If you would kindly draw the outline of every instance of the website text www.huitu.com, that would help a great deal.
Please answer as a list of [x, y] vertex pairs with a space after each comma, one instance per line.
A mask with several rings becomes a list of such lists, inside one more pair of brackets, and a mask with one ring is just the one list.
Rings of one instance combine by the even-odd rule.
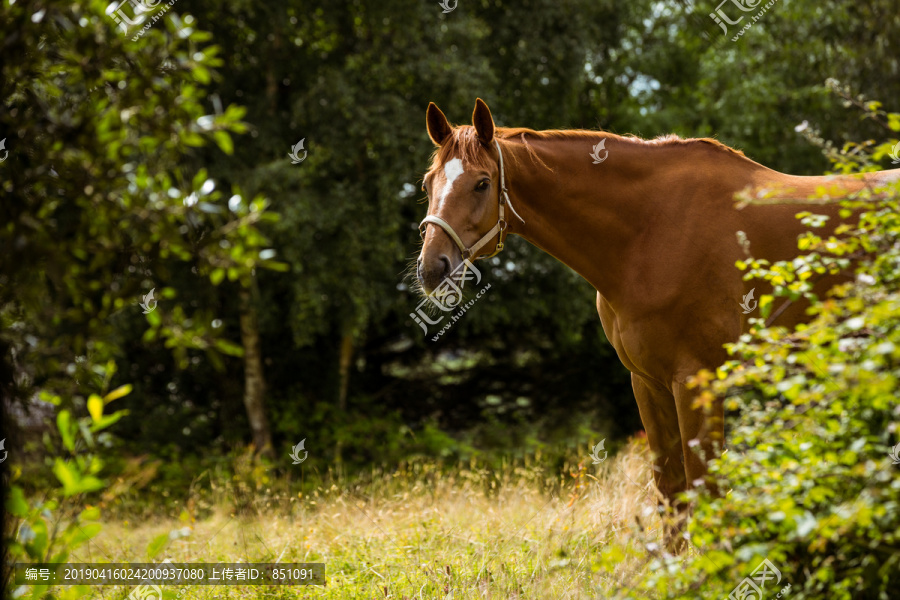
[[[416, 312], [409, 314], [413, 321], [421, 327], [424, 333], [428, 335], [428, 325], [439, 325], [448, 315], [451, 319], [432, 337], [432, 341], [436, 341], [458, 321], [491, 286], [487, 285], [476, 294], [475, 298], [463, 305], [463, 289], [467, 281], [474, 281], [475, 286], [481, 282], [481, 273], [468, 258], [442, 280], [441, 284], [416, 306]], [[456, 313], [451, 315], [446, 314], [435, 319], [430, 316], [430, 311], [425, 308], [426, 303], [444, 313]]]
[[432, 337], [432, 341], [436, 341], [447, 331], [453, 326], [453, 324], [461, 318], [469, 308], [471, 308], [474, 304], [486, 291], [490, 289], [491, 284], [487, 284], [484, 288], [477, 293], [474, 298], [461, 307], [459, 311], [454, 315], [450, 315], [450, 319], [441, 329], [436, 335]]

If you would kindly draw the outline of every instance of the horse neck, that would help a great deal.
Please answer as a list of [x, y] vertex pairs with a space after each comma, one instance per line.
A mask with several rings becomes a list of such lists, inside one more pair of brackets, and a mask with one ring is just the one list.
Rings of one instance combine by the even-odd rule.
[[[524, 221], [510, 218], [510, 230], [552, 255], [581, 275], [615, 306], [619, 302], [629, 302], [622, 281], [641, 268], [642, 248], [652, 241], [655, 228], [684, 225], [671, 221], [683, 218], [685, 203], [697, 200], [697, 186], [702, 185], [707, 196], [724, 198], [751, 182], [753, 166], [764, 168], [725, 150], [704, 144], [696, 148], [658, 146], [598, 132], [594, 137], [582, 135], [571, 138], [527, 139], [534, 157], [520, 140], [509, 140], [508, 147], [512, 156], [507, 174], [512, 204]], [[593, 146], [605, 138], [608, 155], [602, 163], [594, 164], [590, 155]], [[738, 173], [728, 178], [712, 177], [717, 171], [717, 160]], [[697, 156], [685, 156], [690, 151]]]

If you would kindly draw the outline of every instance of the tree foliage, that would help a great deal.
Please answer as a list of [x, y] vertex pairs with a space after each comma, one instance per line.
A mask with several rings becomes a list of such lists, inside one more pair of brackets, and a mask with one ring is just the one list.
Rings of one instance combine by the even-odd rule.
[[[432, 150], [424, 129], [424, 108], [434, 100], [457, 122], [467, 122], [475, 96], [487, 99], [500, 126], [599, 127], [620, 133], [714, 135], [769, 166], [788, 172], [818, 173], [825, 161], [793, 127], [807, 119], [822, 138], [866, 140], [878, 127], [841, 109], [842, 99], [827, 93], [831, 76], [851, 90], [889, 99], [900, 95], [891, 35], [899, 18], [887, 0], [861, 5], [845, 0], [824, 7], [807, 0], [777, 3], [743, 37], [732, 43], [700, 4], [613, 0], [466, 1], [445, 15], [435, 3], [390, 0], [288, 1], [275, 4], [179, 2], [140, 37], [122, 34], [101, 2], [3, 4], [2, 131], [10, 153], [3, 172], [1, 305], [7, 390], [14, 380], [21, 399], [42, 388], [85, 410], [84, 386], [98, 381], [92, 367], [113, 358], [120, 364], [116, 383], [135, 385], [125, 402], [136, 416], [117, 423], [113, 431], [132, 449], [176, 456], [202, 448], [219, 452], [250, 439], [242, 401], [241, 292], [254, 287], [270, 416], [283, 449], [316, 430], [324, 453], [370, 429], [378, 432], [373, 444], [346, 450], [356, 465], [422, 451], [405, 432], [436, 426], [457, 436], [441, 450], [466, 454], [475, 445], [521, 448], [539, 439], [575, 444], [591, 427], [626, 434], [640, 427], [626, 373], [602, 334], [588, 283], [547, 255], [516, 238], [484, 269], [492, 291], [447, 335], [432, 343], [409, 316], [419, 302], [405, 275], [419, 243], [416, 225], [424, 214], [419, 184]], [[137, 304], [154, 287], [160, 308], [144, 316]], [[308, 153], [302, 164], [291, 164], [287, 154], [301, 138]], [[886, 165], [884, 150], [870, 160]]]

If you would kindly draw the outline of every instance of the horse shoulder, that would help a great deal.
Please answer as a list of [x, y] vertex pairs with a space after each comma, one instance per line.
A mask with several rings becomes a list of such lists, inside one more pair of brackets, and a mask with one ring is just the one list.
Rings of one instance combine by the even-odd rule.
[[626, 345], [620, 327], [619, 318], [609, 302], [598, 291], [597, 296], [597, 309], [605, 335], [615, 350], [620, 360], [629, 371], [636, 373], [642, 372], [630, 359], [626, 349]]

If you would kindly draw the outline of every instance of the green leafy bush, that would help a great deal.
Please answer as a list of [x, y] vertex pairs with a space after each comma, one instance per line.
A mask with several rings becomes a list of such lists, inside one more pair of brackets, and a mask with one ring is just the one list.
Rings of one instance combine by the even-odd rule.
[[[124, 385], [102, 396], [93, 393], [87, 400], [88, 416], [74, 417], [69, 409], [58, 409], [56, 424], [58, 436], [58, 444], [49, 441], [48, 454], [52, 463], [52, 470], [58, 481], [58, 487], [45, 493], [42, 498], [29, 501], [23, 488], [17, 482], [21, 474], [21, 469], [14, 469], [11, 485], [5, 507], [12, 520], [10, 531], [4, 533], [4, 544], [8, 549], [10, 564], [4, 566], [8, 568], [14, 563], [65, 563], [74, 551], [99, 533], [101, 529], [99, 508], [87, 503], [87, 495], [104, 489], [106, 484], [102, 477], [105, 465], [102, 432], [127, 414], [127, 410], [120, 410], [109, 414], [105, 412], [108, 404], [130, 393], [131, 385]], [[50, 586], [36, 585], [16, 587], [12, 597], [45, 598]], [[90, 586], [65, 586], [55, 590], [55, 597], [62, 599], [79, 598], [90, 592]], [[62, 401], [61, 397], [43, 393], [41, 399], [60, 407]], [[115, 370], [110, 363], [107, 372], [107, 384]], [[5, 581], [11, 583], [12, 573], [4, 573]]]
[[[772, 282], [774, 295], [760, 299], [763, 317], [728, 350], [733, 358], [714, 372], [700, 372], [691, 383], [700, 388], [698, 406], [709, 406], [716, 397], [725, 400], [729, 449], [710, 464], [710, 476], [722, 494], [713, 498], [701, 488], [688, 494], [695, 508], [686, 532], [692, 549], [682, 558], [658, 553], [638, 587], [649, 595], [684, 598], [725, 598], [766, 559], [781, 573], [767, 582], [762, 597], [851, 599], [895, 597], [900, 578], [900, 429], [900, 187], [900, 182], [884, 188], [867, 190], [840, 202], [845, 211], [863, 208], [858, 224], [841, 226], [827, 239], [811, 231], [799, 238], [800, 258], [773, 264], [751, 258], [738, 264], [750, 276]], [[776, 297], [797, 299], [803, 295], [812, 301], [812, 321], [793, 332], [764, 325]], [[869, 171], [897, 142], [896, 138], [884, 144], [850, 145], [832, 154], [839, 171]], [[855, 257], [856, 281], [835, 287], [826, 299], [815, 298], [810, 283], [811, 275], [852, 267], [849, 258]], [[854, 99], [854, 103], [892, 132], [900, 131], [900, 115], [880, 113], [880, 104]], [[808, 212], [797, 215], [814, 230], [823, 220]]]

